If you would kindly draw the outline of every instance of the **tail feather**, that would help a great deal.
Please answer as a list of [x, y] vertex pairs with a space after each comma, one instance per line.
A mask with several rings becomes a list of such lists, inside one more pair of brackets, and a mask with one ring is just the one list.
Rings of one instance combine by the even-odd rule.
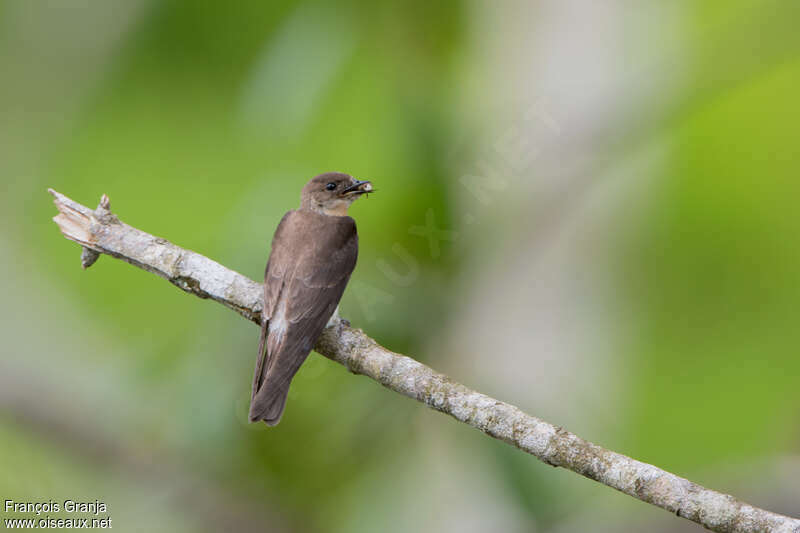
[[284, 411], [289, 390], [288, 384], [284, 385], [270, 387], [270, 389], [261, 391], [261, 394], [254, 398], [251, 403], [249, 415], [250, 422], [254, 422], [262, 420], [269, 426], [274, 426], [278, 424]]
[[267, 349], [266, 348], [266, 343], [269, 327], [269, 320], [262, 320], [259, 342], [258, 352], [251, 394], [251, 406], [255, 401], [256, 395], [262, 384], [265, 378], [266, 373], [269, 366]]
[[288, 376], [275, 372], [271, 367], [273, 362], [268, 345], [268, 339], [270, 320], [263, 320], [259, 342], [258, 355], [252, 388], [249, 415], [250, 423], [262, 420], [269, 426], [274, 426], [279, 423], [285, 408], [292, 374]]
[[277, 385], [268, 383], [268, 372], [270, 364], [268, 351], [266, 343], [269, 327], [269, 320], [263, 320], [259, 342], [258, 355], [251, 395], [251, 401], [249, 415], [250, 423], [262, 420], [269, 426], [277, 425], [284, 411], [288, 392], [288, 385]]

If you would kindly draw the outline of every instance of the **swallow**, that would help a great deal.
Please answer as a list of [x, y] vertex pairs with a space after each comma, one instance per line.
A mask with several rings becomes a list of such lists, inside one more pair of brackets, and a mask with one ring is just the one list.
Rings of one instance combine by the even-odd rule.
[[358, 238], [355, 220], [348, 215], [348, 209], [357, 198], [373, 191], [371, 182], [358, 180], [347, 174], [330, 172], [313, 177], [303, 188], [300, 207], [285, 214], [275, 232], [265, 273], [261, 330], [248, 419], [252, 422], [262, 420], [269, 426], [277, 425], [283, 414], [291, 381], [338, 308], [339, 302], [357, 262]]

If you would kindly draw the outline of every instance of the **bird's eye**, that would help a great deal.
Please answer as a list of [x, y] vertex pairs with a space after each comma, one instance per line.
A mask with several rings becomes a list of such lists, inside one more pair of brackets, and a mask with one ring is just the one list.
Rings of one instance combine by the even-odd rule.
[[326, 185], [326, 189], [330, 191], [331, 191], [335, 190], [337, 186], [336, 183], [331, 182]]

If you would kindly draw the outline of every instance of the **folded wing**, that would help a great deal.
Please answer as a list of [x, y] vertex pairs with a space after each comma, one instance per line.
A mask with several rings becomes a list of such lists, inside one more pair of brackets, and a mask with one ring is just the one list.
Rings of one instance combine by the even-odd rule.
[[274, 237], [272, 250], [265, 274], [264, 295], [264, 315], [270, 319], [262, 322], [262, 331], [251, 399], [250, 421], [263, 420], [269, 425], [277, 425], [283, 412], [290, 382], [310, 352], [337, 307], [357, 260], [358, 240], [355, 223], [351, 217], [332, 217], [305, 210], [290, 211], [281, 221]]

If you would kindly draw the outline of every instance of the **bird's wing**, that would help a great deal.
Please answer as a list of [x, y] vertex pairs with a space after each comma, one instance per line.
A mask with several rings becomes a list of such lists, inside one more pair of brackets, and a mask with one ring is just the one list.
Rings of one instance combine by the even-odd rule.
[[354, 221], [349, 217], [328, 217], [311, 213], [292, 212], [284, 218], [276, 233], [273, 251], [270, 257], [265, 284], [265, 308], [270, 310], [270, 320], [266, 334], [266, 349], [256, 370], [251, 407], [251, 416], [274, 405], [280, 395], [286, 393], [291, 380], [311, 350], [337, 306], [356, 263], [358, 251], [358, 240]]

